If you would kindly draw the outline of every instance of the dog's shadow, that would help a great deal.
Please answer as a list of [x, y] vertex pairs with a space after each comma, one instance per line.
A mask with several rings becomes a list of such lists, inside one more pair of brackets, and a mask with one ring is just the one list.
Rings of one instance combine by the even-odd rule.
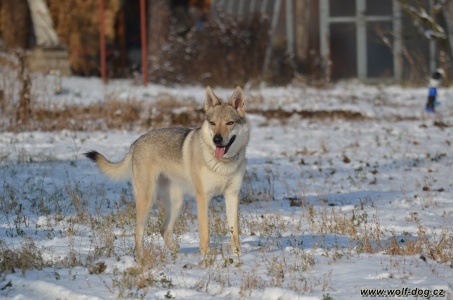
[[242, 239], [243, 251], [245, 253], [251, 253], [260, 252], [264, 250], [267, 252], [274, 252], [293, 249], [311, 249], [320, 248], [329, 251], [336, 248], [345, 249], [353, 245], [354, 247], [357, 243], [349, 237], [334, 234], [314, 235], [306, 234], [308, 235], [298, 235], [278, 236], [272, 237], [266, 236], [251, 236]]

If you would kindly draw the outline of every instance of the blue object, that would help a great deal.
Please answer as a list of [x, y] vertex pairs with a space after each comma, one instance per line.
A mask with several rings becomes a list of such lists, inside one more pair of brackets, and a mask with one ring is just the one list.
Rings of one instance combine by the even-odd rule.
[[428, 96], [431, 96], [436, 97], [437, 95], [437, 88], [433, 87], [430, 87], [429, 89]]
[[196, 29], [199, 30], [204, 30], [204, 22], [201, 20], [197, 20], [196, 25]]

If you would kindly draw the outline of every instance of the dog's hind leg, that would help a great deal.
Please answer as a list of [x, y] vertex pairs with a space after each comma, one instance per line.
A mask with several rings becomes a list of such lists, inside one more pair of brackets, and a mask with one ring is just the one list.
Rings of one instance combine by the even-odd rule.
[[161, 234], [168, 248], [170, 248], [173, 252], [177, 252], [179, 248], [173, 237], [173, 228], [176, 221], [181, 213], [184, 201], [184, 195], [182, 190], [175, 184], [165, 179], [166, 183], [160, 186], [160, 190], [159, 194], [164, 202], [165, 204], [165, 218], [161, 230]]
[[133, 186], [136, 208], [136, 226], [135, 235], [136, 257], [139, 262], [144, 258], [143, 254], [143, 242], [144, 230], [148, 217], [149, 212], [155, 202], [157, 192], [156, 189], [157, 175], [153, 174], [151, 171], [147, 170], [144, 172], [140, 172], [140, 167], [133, 169]]

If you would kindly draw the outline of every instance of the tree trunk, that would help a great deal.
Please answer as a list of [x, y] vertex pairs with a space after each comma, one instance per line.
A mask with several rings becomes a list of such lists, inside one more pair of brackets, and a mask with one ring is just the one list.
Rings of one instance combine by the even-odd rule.
[[170, 1], [166, 0], [149, 0], [149, 6], [148, 37], [149, 45], [148, 49], [150, 60], [150, 71], [154, 70], [158, 64], [158, 61], [160, 56], [160, 52], [163, 46], [167, 41], [169, 33], [170, 22], [171, 14]]
[[443, 14], [443, 16], [445, 20], [446, 26], [447, 41], [448, 41], [447, 45], [449, 61], [447, 64], [449, 70], [450, 71], [446, 73], [447, 77], [447, 81], [450, 77], [451, 78], [453, 67], [453, 26], [452, 22], [453, 18], [453, 5], [451, 1], [449, 1], [444, 5], [448, 6], [444, 9]]
[[0, 0], [2, 1], [0, 13], [0, 25], [5, 45], [10, 48], [19, 48], [26, 49], [30, 45], [28, 44], [31, 27], [30, 13], [28, 7], [27, 0]]
[[18, 109], [16, 113], [16, 117], [17, 121], [21, 124], [28, 124], [31, 112], [31, 99], [30, 101], [31, 80], [30, 73], [26, 65], [27, 63], [27, 57], [25, 52], [20, 51], [17, 54], [19, 65], [20, 70], [18, 75], [21, 82], [22, 86], [19, 97], [19, 105]]
[[310, 0], [294, 0], [295, 18], [295, 37], [296, 35], [295, 44], [295, 50], [296, 60], [300, 63], [305, 63], [308, 57], [309, 41], [309, 35], [308, 28], [309, 30], [310, 12]]

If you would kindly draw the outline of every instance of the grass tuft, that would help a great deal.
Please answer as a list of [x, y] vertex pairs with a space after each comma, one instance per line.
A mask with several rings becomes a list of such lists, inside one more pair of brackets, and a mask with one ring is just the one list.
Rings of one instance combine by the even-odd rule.
[[45, 267], [51, 266], [53, 263], [47, 262], [43, 259], [42, 252], [36, 245], [34, 241], [29, 238], [25, 238], [19, 248], [13, 248], [7, 245], [7, 243], [2, 239], [0, 239], [0, 274], [16, 273], [16, 269], [20, 270], [21, 274], [24, 275], [29, 270], [36, 269], [41, 270]]

